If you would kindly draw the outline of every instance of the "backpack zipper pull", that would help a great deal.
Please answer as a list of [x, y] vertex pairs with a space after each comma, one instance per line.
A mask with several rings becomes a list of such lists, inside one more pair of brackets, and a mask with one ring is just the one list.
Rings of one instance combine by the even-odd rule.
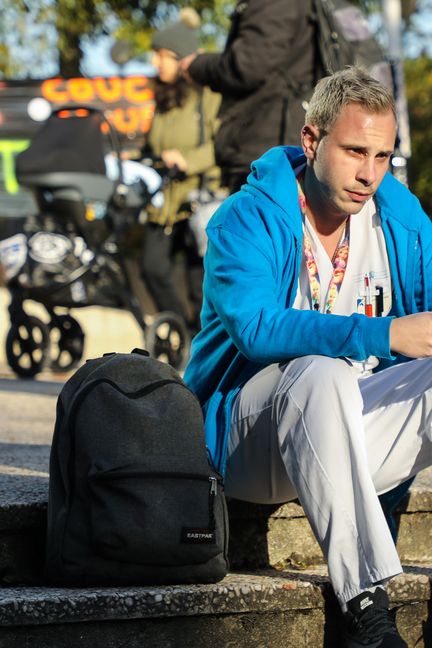
[[209, 477], [210, 484], [210, 495], [215, 496], [217, 495], [217, 478], [213, 477]]

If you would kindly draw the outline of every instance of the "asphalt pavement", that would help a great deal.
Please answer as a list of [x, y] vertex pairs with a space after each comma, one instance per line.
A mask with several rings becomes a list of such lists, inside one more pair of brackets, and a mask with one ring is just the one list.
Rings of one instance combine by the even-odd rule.
[[[54, 428], [56, 400], [63, 384], [72, 373], [54, 373], [47, 369], [32, 379], [18, 379], [8, 365], [5, 351], [6, 339], [10, 324], [7, 308], [9, 301], [9, 292], [4, 288], [0, 288], [0, 443], [39, 444], [50, 444]], [[130, 312], [117, 309], [94, 307], [75, 309], [70, 312], [79, 322], [85, 334], [85, 344], [82, 362], [88, 358], [97, 357], [106, 352], [126, 352], [143, 345], [142, 332]], [[44, 320], [48, 318], [45, 309], [39, 304], [29, 301], [26, 307], [26, 311]], [[0, 465], [3, 463], [0, 455]]]
[[16, 379], [6, 371], [2, 372], [0, 367], [0, 414], [0, 443], [35, 444], [51, 444], [55, 419], [56, 401], [63, 384], [64, 380], [51, 380], [47, 379], [31, 380]]

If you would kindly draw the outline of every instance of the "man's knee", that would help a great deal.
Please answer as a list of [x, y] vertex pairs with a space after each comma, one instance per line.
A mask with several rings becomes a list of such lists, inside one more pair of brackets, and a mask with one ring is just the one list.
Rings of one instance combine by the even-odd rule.
[[[335, 359], [324, 356], [306, 356], [295, 360], [284, 368], [283, 375], [278, 387], [278, 392], [274, 400], [273, 415], [276, 422], [281, 447], [288, 447], [299, 456], [310, 446], [311, 439], [316, 451], [320, 453], [321, 444], [334, 444], [336, 448], [341, 442], [341, 436], [345, 435], [346, 425], [341, 423], [348, 420], [354, 411], [361, 417], [363, 406], [356, 370], [352, 365], [343, 359]], [[307, 430], [308, 444], [303, 445], [303, 435], [297, 433], [300, 429]]]
[[297, 358], [291, 361], [284, 367], [282, 379], [280, 382], [278, 391], [288, 391], [296, 384], [301, 386], [301, 388], [311, 392], [317, 390], [327, 393], [332, 390], [340, 391], [341, 389], [352, 388], [356, 388], [358, 383], [357, 378], [357, 373], [350, 362], [344, 358], [334, 358], [318, 355], [311, 355]]

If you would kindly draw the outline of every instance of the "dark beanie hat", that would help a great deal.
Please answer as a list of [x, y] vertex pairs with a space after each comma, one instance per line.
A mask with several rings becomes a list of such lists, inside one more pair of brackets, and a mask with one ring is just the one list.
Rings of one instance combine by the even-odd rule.
[[152, 40], [152, 49], [168, 49], [174, 52], [180, 59], [195, 52], [198, 48], [198, 29], [200, 25], [200, 18], [197, 12], [192, 8], [185, 8], [180, 11], [179, 21], [155, 33]]

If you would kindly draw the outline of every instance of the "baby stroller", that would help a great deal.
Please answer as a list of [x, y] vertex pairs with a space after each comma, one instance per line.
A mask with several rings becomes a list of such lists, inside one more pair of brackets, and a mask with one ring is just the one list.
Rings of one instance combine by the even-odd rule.
[[[170, 312], [159, 313], [149, 325], [145, 323], [143, 310], [133, 290], [129, 272], [118, 244], [127, 229], [136, 224], [138, 216], [158, 193], [160, 182], [151, 187], [141, 179], [130, 185], [125, 185], [117, 135], [101, 110], [74, 107], [55, 110], [35, 137], [29, 148], [17, 157], [16, 173], [19, 183], [33, 191], [39, 210], [38, 215], [27, 218], [22, 232], [0, 243], [0, 260], [5, 268], [7, 285], [11, 295], [9, 310], [11, 326], [6, 339], [6, 354], [9, 365], [20, 376], [33, 377], [47, 365], [55, 372], [69, 371], [81, 360], [84, 348], [84, 334], [78, 322], [70, 313], [69, 309], [97, 305], [130, 310], [142, 331], [145, 347], [153, 357], [168, 362], [177, 369], [181, 369], [187, 360], [190, 344], [189, 332], [181, 318]], [[50, 318], [48, 324], [25, 311], [25, 300], [35, 300], [44, 306]], [[111, 179], [106, 175], [107, 143], [111, 160]], [[113, 155], [117, 171], [113, 175]]]

